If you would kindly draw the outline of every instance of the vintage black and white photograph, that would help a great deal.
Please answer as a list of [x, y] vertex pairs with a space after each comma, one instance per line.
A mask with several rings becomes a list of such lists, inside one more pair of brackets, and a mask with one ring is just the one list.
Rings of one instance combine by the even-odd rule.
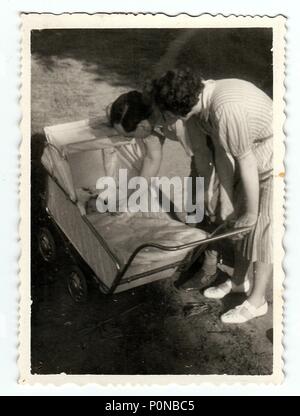
[[282, 292], [283, 227], [284, 69], [284, 18], [263, 18], [215, 17], [107, 15], [47, 16], [23, 15], [22, 111], [22, 224], [21, 295], [21, 381], [47, 378], [77, 376], [80, 383], [98, 380], [97, 376], [155, 376], [174, 376], [178, 383], [181, 376], [216, 376], [215, 381], [228, 379], [274, 381], [281, 380]]

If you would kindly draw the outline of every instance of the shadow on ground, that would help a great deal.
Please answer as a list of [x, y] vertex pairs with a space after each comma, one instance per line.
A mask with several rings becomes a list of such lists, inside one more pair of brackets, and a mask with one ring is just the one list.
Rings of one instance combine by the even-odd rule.
[[[77, 304], [72, 301], [66, 289], [65, 275], [67, 267], [66, 258], [51, 269], [36, 264], [33, 271], [40, 281], [33, 286], [32, 327], [32, 372], [40, 374], [57, 374], [63, 372], [70, 374], [251, 374], [270, 374], [272, 370], [272, 345], [266, 337], [265, 328], [268, 324], [265, 317], [255, 324], [251, 323], [242, 326], [227, 327], [220, 323], [219, 317], [224, 308], [221, 302], [208, 302], [198, 293], [186, 295], [174, 289], [172, 279], [159, 282], [113, 296], [102, 295], [94, 285], [90, 284], [90, 298], [86, 304]], [[191, 302], [199, 305], [197, 314], [185, 314]]]
[[87, 30], [77, 29], [69, 29], [32, 31], [32, 53], [48, 71], [52, 71], [55, 67], [57, 58], [62, 59], [74, 59], [83, 63], [86, 70], [95, 73], [95, 81], [104, 81], [116, 86], [136, 87], [141, 85], [147, 77], [151, 77], [157, 71], [157, 66], [163, 71], [175, 65], [187, 65], [197, 71], [201, 72], [205, 78], [226, 78], [237, 77], [251, 81], [272, 96], [272, 29], [244, 29], [191, 29], [187, 30], [169, 29], [122, 29], [122, 31], [109, 29], [91, 29]]

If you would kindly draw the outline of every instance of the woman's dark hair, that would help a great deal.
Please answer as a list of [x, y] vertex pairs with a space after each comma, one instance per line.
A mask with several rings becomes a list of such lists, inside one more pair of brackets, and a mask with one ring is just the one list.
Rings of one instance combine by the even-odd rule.
[[146, 102], [141, 93], [137, 91], [131, 91], [121, 95], [116, 99], [112, 105], [110, 112], [110, 123], [112, 127], [116, 124], [121, 124], [124, 129], [128, 133], [135, 130], [137, 126], [141, 121], [146, 119], [150, 116], [152, 112], [152, 108], [151, 104]]
[[186, 116], [197, 103], [199, 95], [203, 87], [200, 76], [198, 76], [189, 69], [180, 69], [169, 71], [159, 79], [152, 81], [152, 92], [149, 91], [149, 83], [146, 87], [146, 94], [152, 95], [152, 98], [161, 111], [169, 111], [176, 115], [182, 116]]

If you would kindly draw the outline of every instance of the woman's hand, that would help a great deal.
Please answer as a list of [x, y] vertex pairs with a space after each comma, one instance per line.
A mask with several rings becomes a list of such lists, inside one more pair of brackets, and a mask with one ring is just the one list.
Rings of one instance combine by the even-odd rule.
[[255, 225], [257, 221], [257, 215], [248, 212], [239, 217], [236, 221], [231, 221], [231, 225], [232, 224], [234, 229], [238, 229], [242, 228], [249, 227], [249, 230], [240, 233], [232, 237], [232, 240], [239, 240], [245, 237], [246, 233], [247, 235]]
[[240, 228], [249, 227], [253, 227], [256, 223], [257, 219], [257, 215], [250, 213], [246, 213], [241, 216], [235, 221], [234, 228]]

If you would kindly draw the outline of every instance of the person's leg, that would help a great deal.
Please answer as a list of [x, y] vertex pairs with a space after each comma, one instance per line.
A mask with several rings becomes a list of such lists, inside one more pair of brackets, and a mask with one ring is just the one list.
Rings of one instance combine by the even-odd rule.
[[248, 302], [255, 307], [259, 307], [265, 303], [265, 297], [268, 284], [272, 276], [273, 268], [272, 264], [269, 264], [258, 261], [254, 263], [254, 271], [253, 288], [251, 293], [248, 299]]
[[221, 317], [222, 322], [230, 324], [241, 323], [245, 322], [256, 317], [262, 316], [266, 314], [268, 310], [268, 305], [265, 298], [266, 294], [267, 286], [272, 275], [272, 266], [273, 265], [257, 261], [254, 265], [254, 281], [253, 288], [250, 295], [245, 302], [230, 310], [223, 314]]
[[235, 257], [234, 265], [234, 269], [233, 276], [227, 279], [222, 283], [217, 286], [210, 287], [204, 291], [204, 296], [209, 298], [216, 299], [220, 299], [224, 297], [231, 292], [239, 292], [243, 293], [248, 291], [250, 287], [248, 274], [251, 263], [247, 258], [245, 258], [238, 248], [239, 244], [235, 244], [234, 251], [234, 259]]
[[218, 252], [215, 250], [206, 250], [204, 255], [204, 259], [203, 263], [202, 268], [205, 272], [206, 273], [211, 275], [216, 273], [217, 269], [218, 257]]
[[232, 283], [234, 288], [235, 286], [239, 291], [243, 291], [243, 287], [245, 283], [245, 282], [249, 281], [249, 270], [251, 263], [243, 254], [239, 249], [239, 244], [235, 244], [234, 257], [234, 270], [232, 278]]
[[196, 272], [191, 278], [187, 280], [182, 284], [180, 285], [181, 289], [188, 291], [196, 290], [200, 290], [208, 286], [214, 282], [218, 275], [217, 270], [218, 252], [214, 250], [206, 250], [204, 254], [204, 261], [201, 269]]

